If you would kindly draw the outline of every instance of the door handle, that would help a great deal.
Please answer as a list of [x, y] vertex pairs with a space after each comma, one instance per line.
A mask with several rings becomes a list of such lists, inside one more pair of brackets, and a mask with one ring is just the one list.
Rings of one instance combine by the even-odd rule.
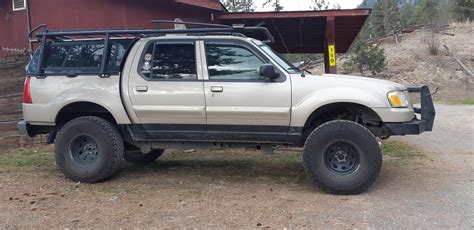
[[137, 86], [136, 89], [137, 92], [147, 92], [148, 91], [148, 87], [146, 86]]
[[212, 86], [211, 88], [211, 92], [220, 93], [224, 91], [222, 90], [224, 90], [222, 86]]

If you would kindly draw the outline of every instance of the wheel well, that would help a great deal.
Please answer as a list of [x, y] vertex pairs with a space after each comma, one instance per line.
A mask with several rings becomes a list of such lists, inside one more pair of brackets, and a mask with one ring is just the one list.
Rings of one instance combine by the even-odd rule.
[[354, 103], [335, 103], [331, 104], [325, 105], [316, 110], [310, 115], [305, 124], [303, 128], [302, 139], [303, 144], [306, 140], [306, 139], [311, 132], [313, 130], [320, 125], [328, 121], [340, 119], [345, 120], [350, 120], [358, 123], [365, 126], [370, 129], [372, 127], [376, 127], [380, 125], [381, 119], [373, 110], [363, 105], [358, 104]]
[[113, 116], [108, 110], [101, 106], [97, 104], [89, 102], [76, 102], [68, 105], [62, 108], [58, 114], [57, 114], [55, 122], [57, 127], [60, 127], [69, 121], [78, 117], [87, 116], [95, 116], [103, 118], [114, 124], [116, 124], [115, 118]]

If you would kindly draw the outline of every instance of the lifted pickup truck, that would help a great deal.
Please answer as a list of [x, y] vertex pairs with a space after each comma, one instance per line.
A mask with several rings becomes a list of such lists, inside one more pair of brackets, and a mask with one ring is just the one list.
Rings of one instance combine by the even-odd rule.
[[[435, 113], [429, 89], [425, 86], [408, 87], [388, 81], [352, 76], [328, 75], [318, 76], [307, 74], [296, 68], [269, 47], [274, 38], [265, 27], [236, 27], [211, 24], [183, 23], [192, 27], [183, 29], [146, 29], [67, 31], [44, 31], [36, 32], [40, 45], [27, 68], [23, 106], [24, 120], [18, 123], [19, 130], [25, 135], [32, 137], [41, 133], [49, 133], [49, 143], [55, 143], [56, 163], [65, 176], [75, 181], [90, 183], [106, 180], [118, 170], [122, 159], [142, 163], [153, 162], [167, 149], [256, 147], [270, 153], [276, 145], [304, 146], [303, 155], [304, 168], [311, 181], [323, 190], [335, 194], [356, 194], [365, 190], [374, 182], [380, 171], [382, 160], [381, 149], [377, 138], [387, 138], [392, 135], [418, 134], [432, 130]], [[421, 108], [414, 108], [409, 97], [410, 92], [421, 93]], [[241, 35], [248, 32], [265, 34], [267, 41], [261, 41]]]

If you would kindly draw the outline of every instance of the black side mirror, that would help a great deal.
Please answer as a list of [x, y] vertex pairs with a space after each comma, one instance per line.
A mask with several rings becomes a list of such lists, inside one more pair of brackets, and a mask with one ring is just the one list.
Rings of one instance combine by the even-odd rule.
[[267, 79], [271, 79], [269, 80], [275, 79], [279, 77], [279, 73], [275, 71], [275, 66], [271, 64], [264, 64], [260, 66], [260, 72], [259, 70], [260, 76], [261, 76]]

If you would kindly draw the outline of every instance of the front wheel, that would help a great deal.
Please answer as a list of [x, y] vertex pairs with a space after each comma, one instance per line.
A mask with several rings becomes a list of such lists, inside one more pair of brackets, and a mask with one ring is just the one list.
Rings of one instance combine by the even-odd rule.
[[343, 120], [335, 120], [323, 124], [316, 128], [309, 136], [305, 144], [303, 154], [303, 159], [305, 171], [312, 182], [324, 191], [334, 194], [357, 194], [364, 191], [373, 184], [379, 174], [382, 163], [381, 149], [374, 135], [365, 127], [355, 122]]
[[99, 182], [108, 179], [118, 170], [123, 157], [124, 147], [122, 137], [113, 124], [106, 120], [98, 117], [88, 116], [74, 119], [65, 124], [58, 132], [57, 137], [55, 150], [56, 164], [66, 177], [75, 181], [90, 183]]

